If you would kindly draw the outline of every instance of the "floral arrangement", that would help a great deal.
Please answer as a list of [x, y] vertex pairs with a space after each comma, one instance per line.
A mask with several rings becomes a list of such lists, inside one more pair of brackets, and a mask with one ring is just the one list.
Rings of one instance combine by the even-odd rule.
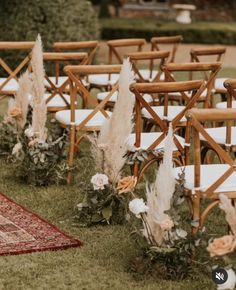
[[[19, 81], [19, 88], [15, 100], [10, 104], [5, 122], [13, 127], [17, 134], [10, 134], [14, 139], [15, 144], [12, 150], [12, 156], [16, 165], [16, 175], [20, 177], [24, 182], [36, 185], [46, 185], [57, 182], [62, 179], [63, 171], [67, 171], [65, 164], [65, 158], [66, 132], [52, 124], [49, 129], [46, 127], [47, 117], [47, 108], [44, 97], [45, 90], [44, 83], [44, 73], [42, 43], [39, 35], [32, 51], [32, 57], [31, 61], [32, 71], [31, 75], [27, 72], [23, 75]], [[32, 110], [28, 112], [29, 104], [29, 99], [31, 104]]]
[[31, 88], [31, 83], [30, 76], [27, 70], [19, 79], [19, 89], [16, 94], [15, 99], [10, 99], [8, 105], [8, 109], [6, 114], [0, 126], [0, 136], [1, 140], [0, 149], [1, 154], [9, 156], [13, 152], [17, 151], [17, 146], [15, 148], [15, 144], [18, 143], [20, 137], [27, 123], [28, 106], [29, 100], [29, 96]]
[[[223, 194], [219, 195], [220, 202], [219, 207], [224, 211], [226, 216], [226, 220], [230, 228], [230, 234], [226, 235], [219, 238], [211, 239], [208, 245], [207, 250], [212, 258], [218, 263], [220, 263], [220, 267], [223, 267], [227, 271], [228, 277], [225, 283], [217, 285], [217, 290], [222, 290], [226, 289], [230, 290], [235, 289], [236, 283], [236, 275], [232, 266], [231, 258], [234, 256], [235, 258], [236, 240], [236, 207], [232, 205], [231, 201], [228, 197]], [[218, 268], [219, 266], [217, 265], [212, 268]]]
[[129, 60], [125, 58], [121, 71], [119, 81], [119, 92], [118, 99], [116, 103], [111, 117], [102, 125], [99, 136], [90, 137], [92, 154], [93, 155], [96, 167], [98, 173], [91, 178], [91, 185], [88, 186], [83, 202], [78, 204], [78, 208], [79, 212], [78, 217], [81, 224], [86, 225], [90, 225], [96, 223], [122, 223], [128, 217], [127, 212], [127, 203], [130, 195], [127, 192], [132, 192], [136, 184], [137, 180], [134, 176], [131, 176], [122, 178], [122, 170], [126, 162], [126, 154], [128, 150], [128, 138], [133, 128], [133, 111], [135, 99], [133, 94], [129, 90], [130, 85], [134, 82], [134, 75]]
[[[136, 258], [132, 263], [132, 270], [139, 273], [146, 274], [151, 274], [155, 276], [160, 276], [165, 279], [173, 279], [180, 280], [184, 278], [188, 275], [190, 268], [192, 251], [194, 247], [192, 240], [184, 229], [185, 227], [184, 222], [180, 217], [180, 206], [184, 200], [184, 193], [183, 189], [184, 179], [184, 172], [180, 175], [178, 183], [174, 177], [172, 156], [174, 145], [172, 128], [171, 125], [165, 143], [163, 160], [158, 169], [155, 182], [151, 185], [147, 184], [146, 189], [146, 202], [141, 198], [137, 197], [129, 202], [129, 210], [137, 217], [138, 227], [134, 232], [136, 239], [142, 250], [142, 255]], [[143, 227], [140, 229], [140, 224]]]

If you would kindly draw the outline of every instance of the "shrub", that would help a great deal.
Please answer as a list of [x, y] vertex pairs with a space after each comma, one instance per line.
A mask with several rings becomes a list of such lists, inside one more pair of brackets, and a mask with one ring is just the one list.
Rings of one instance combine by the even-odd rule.
[[98, 28], [97, 17], [90, 2], [85, 0], [56, 0], [52, 1], [48, 0], [26, 0], [22, 1], [16, 0], [1, 0], [0, 25], [0, 39], [3, 41], [24, 41], [35, 40], [39, 32], [41, 34], [45, 49], [49, 49], [54, 41], [74, 41], [89, 40], [98, 38]]

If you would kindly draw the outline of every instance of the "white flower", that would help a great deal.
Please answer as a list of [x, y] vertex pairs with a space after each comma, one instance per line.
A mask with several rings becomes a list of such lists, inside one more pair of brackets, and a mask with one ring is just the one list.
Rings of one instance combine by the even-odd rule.
[[12, 155], [16, 155], [14, 156], [19, 157], [20, 154], [22, 150], [22, 145], [19, 141], [19, 143], [15, 144], [15, 146], [14, 146], [12, 151]]
[[103, 174], [98, 173], [93, 176], [92, 175], [91, 182], [93, 185], [94, 190], [104, 189], [104, 185], [106, 185], [110, 182], [108, 182], [108, 177], [104, 174]]
[[233, 290], [235, 287], [236, 281], [236, 277], [235, 273], [233, 269], [226, 269], [228, 276], [228, 278], [226, 282], [222, 284], [217, 286], [217, 290], [226, 290], [224, 289]]
[[32, 138], [34, 136], [34, 132], [32, 127], [27, 128], [24, 132], [24, 133], [28, 138]]
[[137, 198], [133, 199], [133, 200], [129, 202], [129, 210], [134, 214], [137, 216], [142, 213], [147, 212], [148, 208], [149, 209], [144, 202], [142, 198], [140, 198], [142, 199]]
[[177, 229], [176, 232], [176, 233], [178, 236], [178, 237], [182, 238], [186, 238], [187, 236], [187, 232], [185, 230], [181, 229]]

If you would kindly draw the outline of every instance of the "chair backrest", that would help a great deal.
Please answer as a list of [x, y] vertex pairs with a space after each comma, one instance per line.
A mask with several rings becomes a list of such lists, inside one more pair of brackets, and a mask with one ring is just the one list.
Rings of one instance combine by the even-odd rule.
[[53, 45], [54, 50], [57, 52], [87, 52], [88, 56], [87, 63], [85, 64], [92, 64], [94, 58], [98, 47], [98, 41], [79, 41], [77, 42], [55, 42]]
[[[221, 145], [217, 144], [213, 138], [209, 135], [201, 123], [208, 122], [227, 122], [231, 123], [236, 121], [236, 109], [192, 109], [185, 113], [188, 120], [188, 127], [191, 127], [192, 131], [192, 135], [194, 147], [194, 180], [195, 194], [199, 191], [204, 191], [204, 195], [208, 197], [213, 197], [215, 191], [231, 174], [235, 172], [235, 168], [236, 164], [229, 153], [223, 149]], [[225, 163], [229, 165], [229, 167], [214, 183], [204, 190], [200, 188], [201, 184], [201, 148], [200, 135], [205, 138], [203, 139], [207, 142], [212, 149], [216, 152], [221, 160]]]
[[215, 61], [213, 62], [218, 62], [222, 61], [226, 51], [226, 47], [211, 47], [209, 48], [205, 48], [191, 49], [190, 54], [191, 58], [191, 62], [201, 62], [203, 61], [208, 62]]
[[[187, 110], [193, 107], [195, 103], [200, 96], [204, 88], [204, 82], [196, 80], [197, 81], [173, 82], [168, 82], [146, 83], [136, 83], [131, 86], [131, 90], [135, 95], [136, 99], [135, 112], [135, 125], [136, 141], [135, 146], [140, 148], [141, 138], [141, 126], [142, 122], [141, 111], [144, 107], [148, 111], [151, 116], [153, 122], [161, 129], [162, 133], [160, 137], [151, 144], [148, 150], [152, 150], [163, 141], [167, 133], [168, 129], [169, 123], [166, 119], [162, 120], [152, 108], [145, 100], [142, 96], [144, 93], [151, 94], [164, 94], [165, 98], [168, 98], [169, 94], [172, 93], [191, 91], [192, 92], [192, 96], [189, 100], [188, 104], [183, 109], [172, 121], [173, 130], [177, 126]], [[174, 138], [174, 141], [178, 150], [184, 154], [184, 149], [177, 139], [178, 138]], [[164, 114], [167, 116], [167, 111], [168, 109], [167, 102], [165, 102]]]
[[[161, 68], [165, 63], [170, 53], [167, 51], [146, 51], [144, 52], [136, 52], [128, 53], [126, 56], [130, 59], [132, 66], [133, 69], [136, 74], [136, 81], [141, 82], [156, 82], [161, 80], [161, 76], [163, 73], [161, 69]], [[142, 73], [142, 69], [144, 65], [149, 68], [148, 73], [148, 75], [143, 75]], [[152, 62], [152, 69], [150, 66]]]
[[[118, 82], [113, 86], [111, 91], [107, 95], [99, 104], [83, 81], [83, 79], [88, 77], [91, 74], [105, 74], [120, 73], [122, 65], [80, 65], [78, 66], [67, 66], [63, 69], [70, 79], [70, 85], [71, 107], [71, 122], [74, 123], [75, 121], [75, 101], [78, 94], [83, 98], [86, 108], [91, 105], [96, 106], [93, 110], [77, 127], [78, 130], [83, 130], [88, 122], [94, 117], [94, 115], [100, 111], [104, 116], [104, 117], [109, 118], [109, 116], [104, 109], [109, 100], [112, 96], [114, 92], [118, 90]], [[100, 128], [94, 128], [90, 130], [97, 130]]]
[[232, 108], [232, 101], [233, 99], [236, 100], [236, 79], [229, 79], [224, 82], [224, 86], [227, 90], [228, 94], [227, 95], [227, 108]]
[[156, 37], [152, 37], [151, 40], [151, 48], [152, 50], [156, 50], [158, 51], [163, 49], [164, 47], [164, 50], [168, 50], [170, 51], [170, 55], [168, 61], [166, 62], [174, 62], [175, 60], [176, 53], [180, 45], [183, 40], [183, 38], [181, 35], [178, 35], [174, 36], [170, 36]]
[[66, 74], [62, 81], [59, 82], [59, 80], [58, 76], [52, 77], [51, 78], [50, 73], [47, 72], [47, 64], [51, 66], [52, 65], [56, 63], [64, 65], [66, 63], [82, 64], [87, 63], [87, 59], [88, 57], [87, 53], [80, 53], [62, 52], [64, 53], [58, 52], [45, 52], [44, 54], [43, 52], [43, 57], [45, 69], [45, 85], [49, 94], [46, 100], [46, 104], [56, 96], [56, 95], [61, 97], [65, 104], [65, 108], [61, 107], [60, 108], [56, 107], [50, 107], [51, 112], [52, 111], [57, 111], [69, 107], [70, 105], [68, 101], [65, 97], [64, 95], [66, 91], [69, 91], [69, 78]]
[[141, 51], [143, 47], [146, 43], [146, 40], [144, 39], [118, 39], [116, 40], [111, 40], [107, 42], [108, 48], [109, 48], [108, 57], [108, 63], [111, 64], [115, 63], [122, 64], [123, 62], [123, 56], [128, 52], [126, 51], [131, 49], [131, 52], [140, 51]]
[[[1, 80], [0, 85], [0, 95], [13, 95], [17, 92], [16, 91], [15, 89], [11, 89], [11, 86], [9, 85], [11, 80], [14, 80], [17, 85], [18, 78], [20, 74], [27, 65], [28, 67], [30, 60], [30, 55], [31, 51], [34, 46], [35, 42], [0, 42], [0, 49], [1, 53], [0, 60]], [[19, 63], [14, 65], [14, 67], [10, 67], [6, 60], [3, 56], [3, 53], [7, 51], [8, 52], [13, 52], [18, 55], [22, 53], [23, 54], [22, 58], [19, 62]]]
[[[219, 62], [213, 62], [211, 63], [184, 63], [180, 64], [174, 63], [169, 63], [163, 66], [162, 69], [165, 74], [165, 80], [168, 81], [176, 81], [177, 77], [180, 76], [180, 73], [187, 73], [187, 77], [185, 74], [185, 76], [188, 80], [190, 72], [192, 77], [193, 75], [191, 74], [195, 73], [197, 79], [201, 79], [205, 80], [205, 86], [204, 90], [206, 91], [206, 95], [203, 99], [204, 103], [204, 107], [207, 108], [211, 106], [212, 96], [214, 85], [215, 79], [221, 67], [221, 63]], [[188, 102], [189, 97], [184, 93], [181, 94], [183, 101]]]

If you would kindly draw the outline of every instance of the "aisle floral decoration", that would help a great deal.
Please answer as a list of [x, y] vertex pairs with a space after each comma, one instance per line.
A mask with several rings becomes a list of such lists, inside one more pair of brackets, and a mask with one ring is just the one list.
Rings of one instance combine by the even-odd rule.
[[[27, 126], [22, 126], [26, 119], [25, 113], [23, 118], [18, 120], [15, 116], [17, 125], [21, 127], [21, 134], [19, 135], [17, 144], [13, 148], [12, 154], [15, 158], [17, 166], [16, 170], [18, 175], [24, 182], [36, 185], [46, 185], [57, 182], [61, 179], [63, 173], [61, 169], [65, 170], [65, 166], [62, 166], [61, 162], [65, 162], [65, 147], [66, 135], [55, 125], [50, 125], [50, 130], [46, 127], [47, 117], [47, 108], [44, 97], [45, 90], [44, 83], [44, 77], [43, 54], [41, 38], [39, 34], [32, 52], [31, 64], [32, 68], [31, 79], [32, 80], [31, 99], [32, 114], [31, 119], [27, 124]], [[13, 111], [22, 114], [23, 110], [16, 107]]]
[[231, 199], [229, 199], [224, 193], [219, 195], [220, 202], [219, 206], [225, 213], [226, 220], [230, 228], [230, 232], [226, 235], [221, 237], [210, 240], [208, 245], [207, 250], [211, 256], [217, 264], [212, 268], [224, 268], [228, 274], [228, 278], [225, 283], [217, 285], [217, 290], [227, 290], [225, 289], [231, 290], [235, 289], [236, 283], [236, 275], [232, 263], [232, 258], [235, 258], [236, 242], [236, 206], [232, 205]]
[[95, 162], [97, 173], [91, 179], [91, 183], [88, 187], [83, 202], [78, 204], [78, 216], [80, 224], [87, 226], [98, 223], [109, 224], [116, 224], [123, 223], [128, 217], [127, 210], [127, 206], [130, 195], [136, 185], [137, 180], [134, 176], [122, 177], [122, 170], [126, 162], [126, 155], [128, 148], [127, 140], [133, 128], [133, 111], [135, 99], [134, 95], [130, 92], [129, 87], [134, 81], [134, 76], [129, 59], [125, 59], [121, 71], [119, 81], [119, 92], [118, 99], [116, 103], [111, 118], [104, 123], [98, 136], [90, 137], [92, 154]]
[[185, 230], [186, 226], [180, 215], [181, 205], [184, 200], [184, 172], [181, 173], [178, 181], [174, 180], [172, 155], [174, 147], [172, 126], [171, 125], [165, 142], [163, 160], [158, 169], [155, 182], [152, 184], [146, 184], [146, 202], [141, 198], [137, 197], [129, 202], [129, 209], [137, 219], [136, 220], [137, 225], [133, 235], [141, 249], [142, 255], [133, 259], [131, 269], [135, 272], [141, 274], [148, 274], [165, 279], [180, 280], [184, 278], [188, 275], [190, 268], [192, 252], [194, 248], [194, 244], [191, 237], [189, 237], [187, 231]]
[[10, 99], [8, 103], [8, 109], [6, 114], [3, 120], [0, 124], [0, 137], [1, 141], [0, 146], [0, 154], [9, 156], [13, 152], [18, 152], [18, 149], [20, 146], [19, 140], [22, 133], [23, 132], [27, 122], [28, 107], [29, 101], [29, 97], [31, 89], [31, 78], [27, 70], [19, 79], [19, 88], [14, 99]]

